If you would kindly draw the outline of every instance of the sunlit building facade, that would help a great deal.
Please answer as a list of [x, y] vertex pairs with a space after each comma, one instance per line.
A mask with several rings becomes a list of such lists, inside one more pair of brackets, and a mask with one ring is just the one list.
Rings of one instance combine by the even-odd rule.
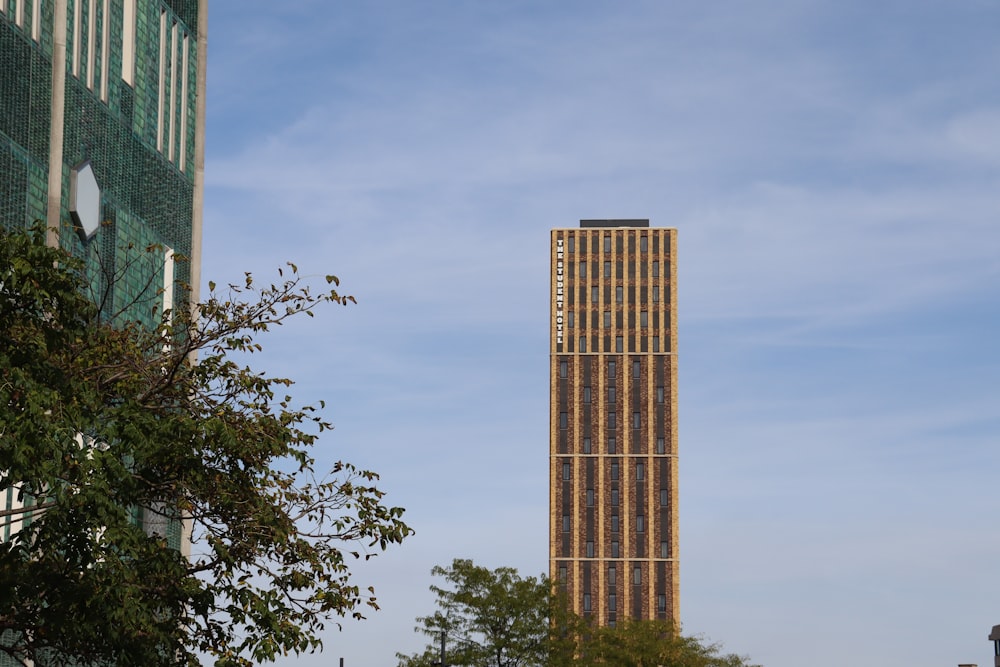
[[679, 620], [677, 483], [676, 229], [650, 228], [648, 220], [582, 220], [579, 227], [551, 230], [550, 373], [550, 576], [563, 584], [575, 611], [603, 625], [613, 625], [623, 618]]

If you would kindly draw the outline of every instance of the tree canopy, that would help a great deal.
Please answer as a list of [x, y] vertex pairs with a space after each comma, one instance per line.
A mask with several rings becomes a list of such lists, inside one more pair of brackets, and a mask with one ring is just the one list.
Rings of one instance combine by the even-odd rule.
[[436, 610], [430, 616], [418, 617], [416, 631], [433, 639], [424, 652], [408, 656], [397, 653], [400, 667], [428, 667], [441, 659], [436, 639], [444, 632], [446, 637], [446, 660], [449, 665], [466, 665], [478, 667], [528, 667], [547, 664], [551, 653], [561, 648], [553, 636], [553, 628], [560, 623], [565, 606], [546, 577], [521, 577], [514, 568], [502, 567], [493, 570], [474, 564], [471, 560], [455, 559], [449, 567], [433, 567], [432, 575], [444, 578], [444, 584], [429, 587], [437, 595]]
[[[286, 394], [291, 379], [270, 376], [240, 362], [262, 349], [259, 338], [272, 327], [325, 306], [354, 301], [337, 292], [337, 279], [329, 275], [317, 291], [290, 264], [275, 283], [259, 285], [250, 274], [221, 290], [212, 285], [203, 303], [157, 311], [153, 327], [108, 318], [86, 294], [90, 285], [79, 260], [45, 245], [42, 227], [26, 232], [0, 233], [0, 499], [13, 499], [0, 507], [0, 651], [22, 661], [154, 665], [197, 665], [202, 652], [224, 667], [272, 660], [280, 654], [316, 650], [323, 625], [339, 616], [362, 616], [366, 608], [377, 608], [373, 590], [354, 583], [349, 567], [351, 558], [367, 558], [410, 535], [401, 508], [386, 505], [376, 474], [338, 461], [327, 474], [317, 473], [309, 448], [331, 425], [320, 415], [321, 406], [299, 406]], [[182, 532], [192, 537], [190, 557], [166, 546]]]
[[597, 627], [569, 611], [560, 587], [544, 576], [522, 578], [514, 568], [502, 567], [494, 570], [474, 565], [472, 561], [455, 559], [450, 567], [433, 567], [432, 575], [445, 578], [445, 586], [432, 585], [431, 589], [436, 595], [436, 610], [432, 615], [417, 618], [417, 631], [433, 639], [423, 652], [411, 655], [397, 654], [400, 667], [429, 667], [442, 664], [438, 642], [442, 631], [446, 636], [445, 663], [450, 666], [493, 667], [757, 667], [741, 656], [723, 653], [720, 645], [708, 643], [697, 637], [684, 636], [668, 621], [624, 619], [612, 627]]
[[625, 619], [612, 627], [591, 628], [582, 639], [580, 654], [573, 663], [582, 667], [760, 667], [749, 663], [747, 658], [732, 654], [723, 653], [720, 645], [705, 642], [696, 637], [682, 635], [673, 624], [666, 621]]

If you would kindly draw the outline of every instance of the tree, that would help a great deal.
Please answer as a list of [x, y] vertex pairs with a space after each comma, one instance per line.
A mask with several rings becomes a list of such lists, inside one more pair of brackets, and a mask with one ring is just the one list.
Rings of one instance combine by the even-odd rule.
[[[197, 665], [199, 652], [213, 656], [218, 666], [249, 665], [286, 653], [317, 650], [323, 624], [340, 616], [361, 617], [365, 608], [378, 608], [372, 588], [363, 589], [351, 579], [350, 558], [368, 558], [411, 534], [399, 508], [385, 505], [376, 474], [339, 461], [328, 475], [317, 476], [309, 449], [330, 426], [317, 411], [323, 406], [296, 406], [284, 392], [292, 382], [236, 362], [262, 349], [258, 338], [271, 328], [323, 306], [355, 301], [336, 292], [337, 279], [329, 275], [322, 291], [314, 292], [292, 264], [275, 283], [259, 287], [251, 276], [218, 292], [213, 284], [204, 303], [157, 313], [155, 327], [116, 321], [115, 327], [88, 296], [81, 261], [45, 245], [42, 227], [0, 236], [0, 501], [10, 496], [18, 502], [0, 508], [0, 560], [0, 654], [39, 664]], [[194, 538], [190, 558], [167, 546], [168, 538], [182, 527]]]
[[569, 610], [560, 586], [556, 586], [544, 576], [521, 578], [514, 568], [502, 567], [494, 570], [474, 565], [471, 560], [455, 559], [450, 567], [434, 567], [431, 574], [446, 578], [447, 586], [430, 586], [437, 597], [437, 610], [433, 615], [418, 618], [417, 631], [433, 639], [424, 652], [408, 656], [398, 653], [399, 667], [428, 667], [441, 664], [436, 643], [443, 631], [447, 637], [446, 663], [453, 666], [495, 667], [756, 667], [740, 656], [722, 653], [719, 644], [709, 644], [698, 638], [682, 636], [668, 621], [623, 619], [615, 627], [596, 627]]
[[565, 624], [569, 618], [562, 599], [545, 576], [521, 578], [514, 568], [502, 567], [492, 570], [475, 564], [470, 560], [455, 559], [449, 567], [434, 566], [432, 575], [444, 578], [447, 583], [443, 586], [431, 585], [431, 589], [437, 596], [437, 610], [432, 615], [418, 618], [415, 630], [433, 639], [423, 653], [411, 655], [397, 654], [400, 667], [427, 667], [439, 661], [437, 641], [443, 631], [446, 635], [446, 660], [449, 665], [463, 665], [477, 667], [529, 667], [545, 665], [560, 651], [571, 658], [574, 646], [560, 640], [564, 637], [573, 637], [575, 630], [569, 632]]
[[748, 663], [746, 658], [732, 654], [722, 654], [719, 644], [707, 644], [695, 637], [681, 635], [673, 624], [666, 621], [625, 619], [613, 627], [592, 628], [583, 638], [580, 655], [575, 664], [585, 667], [612, 666], [617, 667], [760, 667]]

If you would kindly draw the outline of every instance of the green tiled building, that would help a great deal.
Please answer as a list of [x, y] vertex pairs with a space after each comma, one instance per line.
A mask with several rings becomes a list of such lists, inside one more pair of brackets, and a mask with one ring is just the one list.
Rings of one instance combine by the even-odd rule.
[[[61, 232], [49, 238], [89, 261], [94, 292], [101, 296], [110, 314], [125, 310], [132, 320], [149, 316], [148, 296], [165, 286], [169, 295], [176, 280], [198, 288], [203, 167], [206, 0], [0, 0], [0, 224], [13, 229], [42, 219]], [[140, 250], [152, 245], [162, 246], [162, 262], [145, 261], [126, 270], [129, 243]], [[87, 213], [77, 211], [77, 192], [93, 195], [90, 234], [72, 227], [86, 222]], [[86, 177], [74, 191], [74, 180], [81, 167]]]
[[[153, 306], [174, 307], [179, 285], [191, 285], [195, 299], [199, 285], [204, 153], [204, 109], [207, 0], [0, 0], [0, 225], [11, 230], [45, 220], [50, 245], [60, 245], [86, 261], [93, 294], [108, 315], [152, 324]], [[166, 531], [173, 547], [186, 551], [178, 521], [164, 527], [137, 509], [135, 518], [150, 530]], [[14, 509], [20, 504], [12, 488], [0, 490], [0, 509]], [[7, 540], [19, 527], [19, 521], [0, 522], [0, 540]]]

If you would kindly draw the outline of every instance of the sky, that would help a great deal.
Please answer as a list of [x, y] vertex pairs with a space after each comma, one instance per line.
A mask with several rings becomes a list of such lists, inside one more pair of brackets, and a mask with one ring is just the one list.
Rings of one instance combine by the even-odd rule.
[[997, 526], [1000, 460], [1000, 0], [477, 0], [370, 0], [366, 2], [211, 0], [203, 279], [225, 284], [250, 271], [265, 280], [288, 260], [312, 277], [334, 272], [359, 303], [275, 331], [254, 361], [265, 371], [294, 378], [296, 400], [325, 401], [335, 430], [322, 438], [315, 453], [321, 468], [340, 458], [379, 472], [388, 503], [404, 507], [415, 536], [355, 569], [359, 585], [374, 585], [382, 610], [324, 633], [324, 654], [280, 659], [282, 665], [393, 666], [395, 653], [422, 649], [413, 620], [433, 610], [430, 569], [458, 557], [535, 576], [547, 569], [549, 228], [577, 226], [581, 218], [649, 218], [652, 225], [678, 228], [681, 618], [685, 632], [703, 635], [768, 667], [991, 664], [990, 627], [1000, 623], [1000, 533]]

